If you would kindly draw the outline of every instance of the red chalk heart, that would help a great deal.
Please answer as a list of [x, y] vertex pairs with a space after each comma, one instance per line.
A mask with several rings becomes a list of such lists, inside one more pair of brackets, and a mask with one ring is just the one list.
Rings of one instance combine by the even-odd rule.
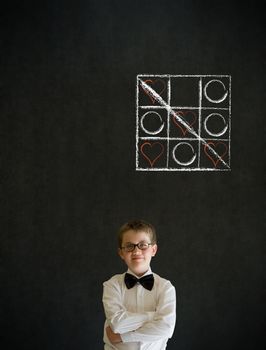
[[[144, 83], [145, 83], [151, 87], [155, 92], [161, 96], [161, 94], [165, 91], [166, 87], [166, 84], [164, 80], [159, 78], [154, 80], [150, 79], [145, 80]], [[143, 89], [145, 94], [149, 97], [153, 104], [155, 103], [155, 99], [144, 89]]]
[[[176, 111], [175, 113], [179, 116], [191, 127], [196, 123], [197, 117], [195, 113], [192, 111], [188, 110], [186, 111]], [[175, 115], [173, 115], [172, 118], [174, 123], [182, 132], [184, 136], [185, 136], [188, 131], [189, 133], [189, 130], [179, 122]]]
[[[220, 142], [208, 142], [204, 147], [204, 151], [208, 158], [209, 158], [216, 168], [219, 162], [224, 158], [228, 151], [228, 147], [225, 143], [218, 141]], [[217, 158], [212, 152], [209, 147], [212, 146], [211, 148], [221, 157], [219, 158]]]
[[164, 145], [159, 142], [145, 142], [141, 145], [140, 149], [141, 153], [145, 159], [149, 162], [150, 166], [153, 167], [156, 161], [161, 157], [164, 152]]

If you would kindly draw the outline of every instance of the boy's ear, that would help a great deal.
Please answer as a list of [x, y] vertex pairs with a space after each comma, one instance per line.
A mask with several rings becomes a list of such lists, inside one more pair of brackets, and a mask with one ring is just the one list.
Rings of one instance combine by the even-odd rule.
[[157, 244], [154, 244], [152, 247], [152, 257], [154, 257], [156, 255], [158, 248]]
[[117, 253], [118, 251], [118, 254], [121, 258], [122, 259], [124, 260], [123, 251], [121, 248], [118, 248]]

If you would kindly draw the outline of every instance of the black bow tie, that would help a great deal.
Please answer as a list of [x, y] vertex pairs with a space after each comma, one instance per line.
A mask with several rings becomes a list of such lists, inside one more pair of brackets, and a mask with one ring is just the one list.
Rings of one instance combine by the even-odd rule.
[[152, 290], [154, 283], [154, 278], [153, 274], [151, 274], [144, 276], [139, 279], [132, 275], [128, 273], [126, 273], [125, 276], [125, 283], [128, 289], [132, 288], [138, 281], [145, 289], [150, 290]]

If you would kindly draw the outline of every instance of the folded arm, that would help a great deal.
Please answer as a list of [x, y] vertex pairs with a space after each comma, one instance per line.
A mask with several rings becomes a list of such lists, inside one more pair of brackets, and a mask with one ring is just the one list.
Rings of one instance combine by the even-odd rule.
[[152, 320], [147, 321], [137, 329], [134, 331], [130, 331], [120, 335], [123, 342], [155, 342], [160, 340], [165, 339], [171, 338], [174, 330], [176, 318], [176, 301], [175, 288], [168, 281], [165, 289], [161, 294]]
[[129, 332], [134, 331], [142, 326], [154, 317], [154, 312], [146, 312], [140, 313], [130, 312], [122, 305], [121, 300], [121, 293], [118, 286], [109, 281], [104, 283], [103, 304], [107, 321], [113, 332], [116, 333], [123, 334]]

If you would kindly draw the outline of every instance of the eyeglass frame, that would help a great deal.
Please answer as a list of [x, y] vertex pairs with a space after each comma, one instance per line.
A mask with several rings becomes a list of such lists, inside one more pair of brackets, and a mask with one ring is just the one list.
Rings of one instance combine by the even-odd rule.
[[[140, 242], [136, 244], [132, 243], [128, 243], [134, 248], [131, 250], [126, 250], [129, 248], [125, 246], [123, 248], [121, 245], [121, 249], [123, 249], [127, 252], [134, 252], [134, 251], [137, 246], [139, 250], [144, 251], [142, 250], [147, 250], [149, 247], [150, 246], [154, 245], [155, 243]], [[148, 246], [146, 248], [142, 249], [138, 246], [142, 244], [147, 244]]]

